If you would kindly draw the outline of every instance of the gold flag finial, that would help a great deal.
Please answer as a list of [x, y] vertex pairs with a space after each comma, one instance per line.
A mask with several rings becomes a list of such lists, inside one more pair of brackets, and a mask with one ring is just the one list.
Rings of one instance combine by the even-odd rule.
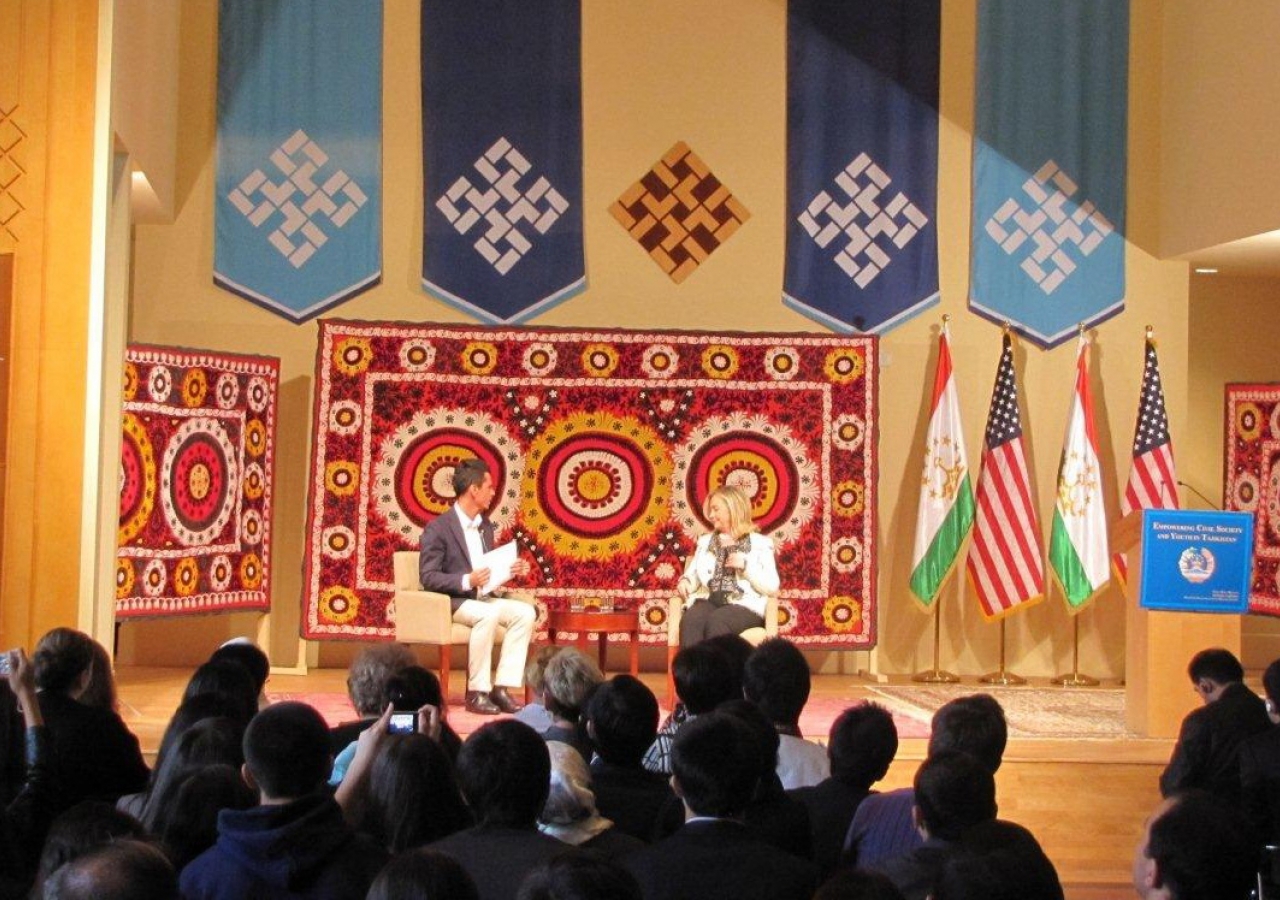
[[1149, 324], [1145, 326], [1145, 336], [1148, 341], [1152, 339], [1154, 334], [1154, 330], [1153, 326]]

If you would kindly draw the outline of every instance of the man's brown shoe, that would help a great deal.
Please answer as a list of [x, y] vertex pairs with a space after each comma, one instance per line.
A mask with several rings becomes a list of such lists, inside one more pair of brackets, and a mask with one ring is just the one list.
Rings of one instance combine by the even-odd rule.
[[498, 709], [505, 713], [512, 714], [516, 713], [523, 708], [523, 704], [516, 702], [507, 692], [505, 688], [501, 687], [495, 687], [490, 693], [489, 698], [492, 704]]
[[489, 696], [480, 691], [467, 691], [464, 704], [466, 711], [481, 715], [495, 715], [502, 711], [498, 705], [491, 701]]

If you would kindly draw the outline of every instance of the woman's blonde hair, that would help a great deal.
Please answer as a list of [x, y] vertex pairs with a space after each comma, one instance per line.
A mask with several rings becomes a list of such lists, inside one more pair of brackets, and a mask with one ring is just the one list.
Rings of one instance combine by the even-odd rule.
[[708, 494], [703, 504], [703, 515], [710, 521], [710, 508], [712, 500], [718, 497], [723, 500], [729, 513], [731, 534], [736, 539], [758, 530], [751, 516], [751, 503], [745, 492], [739, 488], [729, 485], [722, 485]]

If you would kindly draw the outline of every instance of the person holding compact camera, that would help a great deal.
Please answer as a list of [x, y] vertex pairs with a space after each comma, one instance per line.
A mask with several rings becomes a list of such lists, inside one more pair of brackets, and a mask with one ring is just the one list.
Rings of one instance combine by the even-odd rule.
[[34, 668], [21, 648], [0, 655], [0, 680], [8, 685], [0, 690], [11, 690], [21, 709], [25, 728], [26, 774], [20, 790], [0, 815], [0, 896], [20, 896], [30, 884], [40, 852], [53, 817], [56, 789], [53, 773], [52, 749], [37, 697]]
[[712, 491], [703, 503], [703, 514], [713, 530], [700, 537], [676, 588], [686, 607], [679, 626], [681, 647], [689, 647], [707, 638], [723, 634], [737, 634], [750, 628], [763, 626], [768, 597], [777, 593], [780, 586], [772, 540], [758, 531], [751, 517], [750, 500], [740, 488], [724, 485]]

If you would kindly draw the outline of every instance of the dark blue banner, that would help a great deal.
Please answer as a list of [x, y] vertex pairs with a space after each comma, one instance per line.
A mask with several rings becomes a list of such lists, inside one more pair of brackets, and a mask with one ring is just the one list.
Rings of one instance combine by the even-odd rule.
[[884, 332], [939, 301], [936, 223], [940, 14], [939, 0], [790, 0], [788, 11], [788, 47], [787, 246], [782, 302], [828, 327], [843, 332]]
[[428, 293], [489, 323], [522, 322], [585, 289], [582, 212], [581, 28], [579, 0], [465, 0], [422, 0], [421, 29], [424, 185], [423, 286]]

